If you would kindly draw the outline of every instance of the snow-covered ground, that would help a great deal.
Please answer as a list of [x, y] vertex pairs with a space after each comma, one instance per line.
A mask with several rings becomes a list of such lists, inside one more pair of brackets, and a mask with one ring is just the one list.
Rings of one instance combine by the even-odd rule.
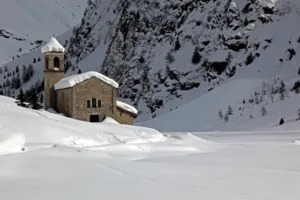
[[299, 187], [300, 181], [299, 171], [300, 167], [299, 155], [300, 151], [300, 131], [288, 131], [272, 130], [261, 132], [249, 132], [179, 133], [161, 133], [153, 129], [121, 125], [110, 119], [100, 124], [92, 124], [71, 119], [45, 111], [35, 111], [18, 107], [14, 103], [14, 99], [0, 97], [0, 188], [1, 198], [15, 200], [21, 199], [28, 200], [63, 200], [67, 199], [78, 200], [87, 199], [91, 200], [102, 199], [172, 199], [176, 200], [189, 199], [210, 199], [214, 200], [225, 199], [237, 200], [270, 199], [297, 199], [300, 195]]

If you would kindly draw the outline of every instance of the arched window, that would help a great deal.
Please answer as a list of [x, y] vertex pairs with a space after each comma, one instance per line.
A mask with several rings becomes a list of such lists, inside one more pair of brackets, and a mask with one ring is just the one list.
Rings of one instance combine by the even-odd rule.
[[57, 57], [55, 57], [54, 60], [54, 66], [55, 68], [59, 68], [60, 66], [60, 59]]
[[97, 107], [97, 102], [96, 98], [92, 98], [92, 107], [95, 108]]

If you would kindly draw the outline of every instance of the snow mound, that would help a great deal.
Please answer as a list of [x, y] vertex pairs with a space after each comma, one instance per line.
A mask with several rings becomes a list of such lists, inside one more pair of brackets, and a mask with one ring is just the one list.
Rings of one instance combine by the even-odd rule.
[[25, 139], [24, 135], [20, 134], [11, 134], [13, 133], [7, 134], [7, 131], [1, 130], [0, 133], [0, 155], [4, 155], [14, 153], [21, 153], [24, 148], [25, 143]]
[[[55, 113], [51, 113], [51, 109], [47, 111], [42, 110], [40, 111], [19, 107], [15, 103], [15, 99], [0, 96], [0, 154], [4, 154], [16, 152], [20, 152], [25, 145], [27, 149], [41, 149], [53, 147], [54, 145], [81, 148], [94, 146], [111, 145], [121, 144], [131, 141], [142, 141], [150, 143], [165, 140], [165, 138], [161, 133], [156, 130], [149, 128], [125, 125], [121, 125], [110, 119], [106, 119], [106, 123], [91, 123], [67, 118]], [[5, 125], [5, 129], [1, 126]]]
[[5, 124], [5, 129], [0, 125], [0, 155], [21, 152], [25, 146], [28, 151], [34, 150], [37, 151], [43, 149], [52, 149], [52, 147], [60, 147], [57, 149], [64, 147], [78, 148], [87, 151], [97, 151], [106, 155], [131, 159], [141, 159], [156, 156], [174, 156], [210, 152], [214, 151], [219, 148], [219, 145], [199, 138], [190, 134], [182, 133], [173, 137], [166, 137], [156, 130], [148, 128], [135, 126], [121, 125], [109, 117], [102, 123], [92, 123], [80, 121], [64, 117], [47, 111], [38, 111], [19, 107], [15, 105], [14, 101], [7, 101], [6, 97], [3, 103], [0, 95], [0, 122]]
[[213, 142], [200, 138], [189, 133], [178, 133], [175, 135], [170, 135], [163, 139], [155, 141], [150, 142], [149, 140], [138, 139], [129, 141], [122, 143], [111, 145], [100, 146], [88, 147], [86, 149], [91, 151], [95, 151], [102, 152], [114, 157], [120, 157], [129, 159], [134, 160], [139, 160], [148, 158], [152, 157], [171, 156], [178, 156], [194, 154], [201, 153], [207, 153], [214, 152], [222, 148], [228, 147], [225, 145]]
[[101, 142], [96, 142], [96, 141], [89, 138], [85, 138], [77, 136], [69, 136], [71, 137], [66, 137], [61, 139], [58, 143], [59, 143], [59, 145], [71, 147], [84, 147], [95, 146], [100, 145], [107, 144], [107, 142], [99, 143]]
[[110, 117], [106, 117], [104, 121], [101, 123], [108, 123], [115, 124], [119, 124], [117, 121]]
[[138, 110], [132, 106], [120, 101], [117, 101], [117, 107], [121, 108], [122, 109], [131, 113], [138, 114]]
[[295, 140], [293, 143], [297, 145], [300, 145], [300, 140]]
[[65, 48], [53, 37], [51, 37], [49, 41], [41, 48], [41, 51], [43, 54], [49, 52], [59, 52], [63, 53], [65, 52]]
[[225, 146], [218, 143], [207, 140], [204, 139], [196, 136], [190, 133], [180, 133], [178, 134], [172, 135], [168, 135], [168, 137], [172, 137], [178, 139], [173, 143], [175, 144], [184, 146], [188, 146], [196, 148], [201, 152], [213, 152], [221, 148], [225, 148]]
[[88, 72], [80, 74], [67, 77], [62, 79], [54, 85], [55, 89], [56, 90], [68, 88], [72, 87], [82, 82], [92, 78], [97, 78], [116, 88], [118, 88], [118, 83], [102, 74], [94, 71], [89, 71], [91, 72]]

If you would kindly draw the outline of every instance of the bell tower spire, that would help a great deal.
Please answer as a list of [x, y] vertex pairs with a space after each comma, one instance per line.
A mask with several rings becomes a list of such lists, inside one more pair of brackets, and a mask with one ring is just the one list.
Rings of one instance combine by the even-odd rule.
[[53, 37], [52, 36], [48, 43], [44, 45], [41, 49], [41, 50], [44, 55], [44, 80], [45, 102], [45, 108], [46, 110], [50, 108], [56, 109], [56, 94], [54, 88], [54, 84], [56, 83], [63, 78], [64, 78], [64, 62], [65, 64], [64, 55], [65, 50], [64, 47]]

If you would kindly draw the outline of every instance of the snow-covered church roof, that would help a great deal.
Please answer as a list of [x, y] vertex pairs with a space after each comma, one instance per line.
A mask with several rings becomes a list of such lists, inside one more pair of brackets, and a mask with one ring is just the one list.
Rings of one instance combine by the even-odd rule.
[[118, 88], [118, 83], [102, 74], [94, 71], [89, 71], [91, 72], [88, 72], [71, 76], [64, 78], [59, 81], [54, 85], [54, 89], [57, 90], [62, 89], [69, 88], [81, 83], [82, 82], [92, 78], [97, 78], [116, 88]]
[[124, 110], [137, 115], [138, 114], [138, 110], [132, 106], [123, 102], [119, 101], [117, 101], [117, 107], [118, 107]]
[[49, 52], [59, 52], [63, 53], [65, 52], [65, 48], [53, 37], [51, 37], [49, 41], [41, 48], [41, 51], [43, 54]]

